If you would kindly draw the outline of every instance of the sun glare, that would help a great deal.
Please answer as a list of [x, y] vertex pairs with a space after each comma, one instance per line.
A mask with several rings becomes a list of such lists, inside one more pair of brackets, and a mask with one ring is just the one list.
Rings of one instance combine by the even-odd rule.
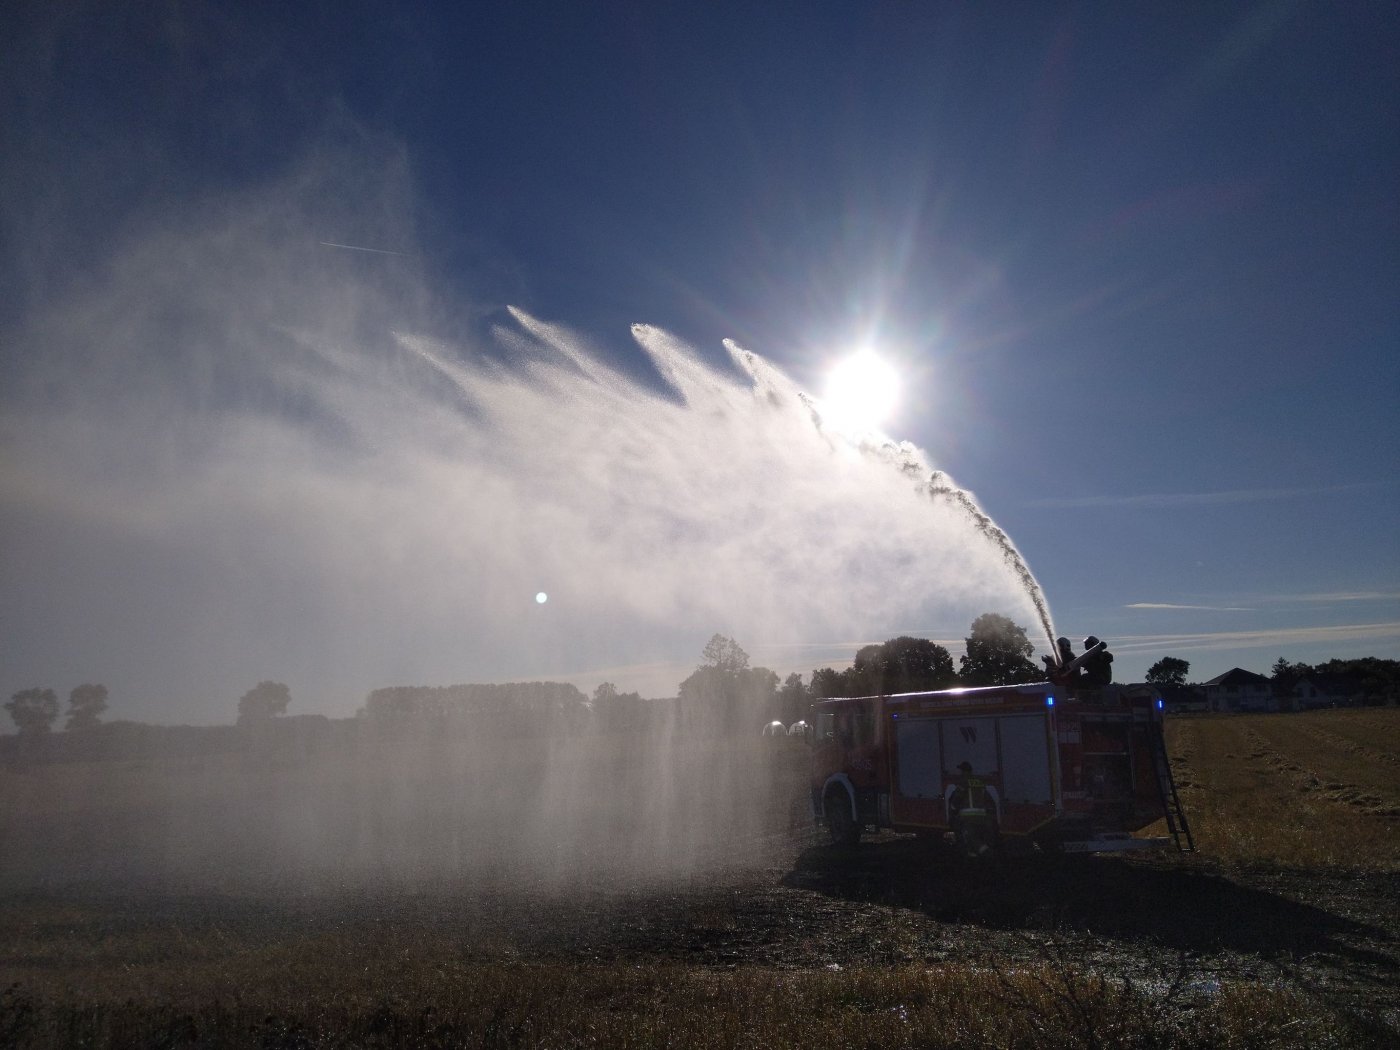
[[898, 403], [900, 383], [895, 369], [886, 361], [871, 351], [862, 350], [838, 362], [828, 375], [825, 394], [822, 404], [824, 418], [839, 429], [851, 431], [867, 431], [877, 429], [888, 420]]

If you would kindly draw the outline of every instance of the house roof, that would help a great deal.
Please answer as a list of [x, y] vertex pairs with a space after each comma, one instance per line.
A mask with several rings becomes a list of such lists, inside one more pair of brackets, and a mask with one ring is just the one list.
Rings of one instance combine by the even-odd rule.
[[1249, 685], [1269, 684], [1270, 680], [1265, 676], [1236, 667], [1204, 683], [1208, 687], [1214, 686], [1235, 687]]

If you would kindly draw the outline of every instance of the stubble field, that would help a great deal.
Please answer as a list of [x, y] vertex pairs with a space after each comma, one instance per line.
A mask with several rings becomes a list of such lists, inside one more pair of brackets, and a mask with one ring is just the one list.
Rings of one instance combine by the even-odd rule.
[[[799, 822], [802, 750], [771, 748], [730, 769], [731, 790], [698, 792], [673, 781], [671, 805], [685, 827], [646, 856], [614, 847], [628, 811], [658, 802], [623, 793], [600, 841], [570, 838], [567, 853], [500, 853], [504, 825], [494, 824], [425, 865], [298, 868], [294, 878], [250, 855], [261, 842], [250, 833], [200, 867], [171, 862], [139, 876], [118, 862], [125, 851], [149, 848], [150, 793], [181, 818], [178, 840], [212, 812], [208, 777], [159, 767], [140, 770], [144, 796], [109, 770], [4, 769], [0, 826], [0, 1046], [867, 1046], [1391, 1046], [1400, 1034], [1400, 710], [1366, 709], [1293, 715], [1181, 718], [1169, 723], [1169, 746], [1199, 849], [1197, 854], [963, 862], [896, 835], [871, 838], [850, 856], [832, 851]], [[261, 784], [260, 804], [272, 805], [285, 770], [233, 769], [219, 783]], [[378, 814], [374, 833], [407, 848], [413, 836], [394, 838], [394, 814]], [[76, 779], [103, 797], [84, 806], [71, 787]], [[330, 862], [357, 837], [329, 836]], [[462, 812], [427, 798], [445, 820]], [[194, 801], [169, 802], [177, 783]], [[487, 850], [492, 863], [459, 862]], [[368, 791], [363, 778], [335, 787]]]

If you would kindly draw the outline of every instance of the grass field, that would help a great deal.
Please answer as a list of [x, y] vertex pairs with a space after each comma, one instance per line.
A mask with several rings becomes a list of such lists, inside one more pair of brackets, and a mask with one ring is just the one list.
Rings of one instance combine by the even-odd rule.
[[1169, 725], [1168, 742], [1177, 781], [1202, 853], [1222, 861], [1312, 867], [1319, 866], [1400, 871], [1400, 710], [1372, 708], [1295, 714], [1178, 719]]
[[[769, 821], [749, 821], [728, 858], [627, 883], [608, 866], [538, 880], [522, 869], [513, 879], [439, 873], [434, 881], [250, 884], [189, 874], [139, 885], [71, 878], [77, 834], [58, 836], [63, 881], [44, 878], [44, 857], [30, 857], [0, 903], [0, 1046], [942, 1047], [1394, 1047], [1400, 1037], [1400, 710], [1377, 709], [1290, 715], [1183, 718], [1170, 723], [1168, 740], [1200, 853], [1142, 858], [1030, 859], [977, 866], [928, 855], [912, 841], [885, 836], [844, 858], [799, 829], [775, 834]], [[82, 808], [55, 767], [23, 774], [28, 799], [52, 797], [58, 813]], [[42, 849], [41, 840], [13, 807], [0, 810], [0, 848]], [[108, 793], [99, 807], [105, 819], [121, 815], [122, 800]], [[116, 844], [148, 840], [128, 830]]]

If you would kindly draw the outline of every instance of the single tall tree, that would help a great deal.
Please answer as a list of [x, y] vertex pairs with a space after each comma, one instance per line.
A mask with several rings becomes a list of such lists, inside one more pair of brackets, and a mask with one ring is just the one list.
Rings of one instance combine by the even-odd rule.
[[771, 669], [749, 666], [749, 655], [732, 639], [716, 634], [703, 649], [704, 662], [679, 685], [678, 698], [688, 717], [696, 718], [713, 731], [732, 731], [746, 726], [755, 720], [770, 716], [775, 706], [779, 678]]
[[736, 673], [749, 667], [749, 655], [731, 638], [715, 634], [705, 646], [702, 653], [706, 665], [712, 666], [724, 672]]
[[1188, 661], [1179, 658], [1167, 656], [1160, 659], [1149, 668], [1145, 679], [1146, 683], [1164, 693], [1180, 691], [1185, 685], [1190, 665]]
[[89, 729], [99, 724], [101, 715], [108, 707], [107, 701], [108, 689], [102, 684], [84, 684], [76, 687], [70, 692], [68, 713], [64, 731]]
[[4, 706], [11, 716], [21, 734], [34, 735], [48, 733], [57, 717], [59, 708], [55, 690], [37, 687], [16, 692]]
[[265, 720], [283, 714], [288, 708], [290, 701], [290, 690], [285, 684], [271, 681], [263, 681], [249, 691], [239, 700], [238, 711], [238, 724], [245, 724]]
[[1001, 614], [987, 613], [976, 618], [966, 639], [966, 654], [960, 660], [960, 676], [963, 684], [973, 686], [1029, 683], [1043, 679], [1043, 671], [1029, 659], [1035, 649], [1027, 637], [1025, 629]]
[[884, 670], [881, 692], [886, 694], [935, 690], [949, 688], [955, 684], [957, 676], [952, 657], [946, 648], [924, 638], [902, 636], [883, 642]]

